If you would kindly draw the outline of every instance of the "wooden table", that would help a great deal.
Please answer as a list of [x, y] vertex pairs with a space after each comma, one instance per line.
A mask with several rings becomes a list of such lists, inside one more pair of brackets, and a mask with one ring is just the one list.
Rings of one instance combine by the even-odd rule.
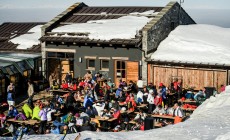
[[191, 108], [183, 108], [183, 107], [180, 109], [187, 111], [192, 111], [192, 112], [197, 109]]
[[138, 108], [144, 108], [148, 106], [148, 104], [142, 104], [138, 106], [136, 107]]
[[60, 94], [69, 93], [71, 91], [65, 90], [60, 89], [58, 90], [49, 90], [49, 93], [53, 92], [53, 94]]
[[154, 118], [158, 118], [165, 119], [169, 119], [174, 120], [175, 118], [175, 117], [168, 115], [155, 115], [155, 114], [151, 116]]
[[123, 103], [119, 102], [119, 106], [127, 106], [127, 103], [125, 102], [121, 102]]
[[135, 111], [131, 111], [130, 110], [126, 111], [120, 113], [122, 114], [126, 114], [124, 113], [129, 114], [130, 114], [134, 112]]
[[9, 118], [11, 119], [7, 119], [6, 121], [16, 123], [21, 123], [19, 124], [24, 123], [28, 125], [33, 125], [41, 123], [37, 120], [24, 120], [26, 121], [20, 120], [14, 120], [14, 118]]
[[178, 102], [180, 102], [184, 104], [196, 104], [196, 101], [195, 100], [191, 100], [189, 99], [183, 100], [179, 99]]
[[64, 114], [62, 113], [55, 113], [54, 116], [56, 117], [58, 117]]

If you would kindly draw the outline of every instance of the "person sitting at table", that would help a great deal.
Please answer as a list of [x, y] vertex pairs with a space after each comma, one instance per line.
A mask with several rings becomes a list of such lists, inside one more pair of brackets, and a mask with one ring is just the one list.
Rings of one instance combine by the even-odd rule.
[[86, 94], [88, 95], [85, 95], [83, 104], [84, 108], [88, 108], [86, 107], [91, 106], [93, 105], [93, 97], [92, 99], [91, 94]]
[[93, 110], [91, 106], [88, 106], [85, 112], [87, 114], [88, 114], [89, 117], [94, 118], [95, 115]]
[[135, 83], [134, 83], [131, 79], [129, 84], [130, 92], [133, 93], [137, 93], [137, 87]]
[[204, 92], [201, 88], [200, 91], [195, 94], [194, 96], [194, 100], [198, 101], [206, 98], [205, 90]]
[[172, 107], [168, 107], [167, 103], [164, 108], [165, 112], [166, 115], [170, 115], [173, 116], [173, 108]]
[[6, 117], [2, 110], [0, 110], [0, 128], [3, 128], [4, 127], [4, 123], [6, 119]]
[[23, 114], [25, 114], [26, 118], [32, 118], [33, 113], [32, 110], [27, 103], [25, 103], [22, 108]]
[[185, 94], [185, 98], [188, 99], [194, 99], [193, 95], [194, 97], [194, 95], [191, 89], [188, 89], [187, 93]]
[[143, 103], [144, 100], [143, 99], [144, 94], [143, 93], [140, 89], [137, 94], [137, 103], [139, 104]]
[[69, 112], [68, 114], [62, 117], [62, 122], [66, 124], [67, 124], [74, 120], [73, 112]]
[[64, 100], [58, 95], [56, 95], [55, 99], [57, 100], [55, 101], [61, 104], [64, 103]]
[[67, 90], [68, 88], [68, 84], [64, 79], [62, 82], [62, 88], [63, 90]]
[[40, 116], [38, 115], [40, 111], [40, 108], [38, 103], [35, 103], [35, 108], [34, 106], [32, 118], [34, 120], [40, 120]]
[[112, 108], [116, 108], [114, 109], [118, 110], [120, 109], [119, 103], [117, 99], [115, 99], [111, 101], [112, 107]]
[[12, 105], [10, 105], [8, 113], [7, 118], [13, 118], [17, 116], [18, 114], [18, 112], [16, 108]]
[[119, 86], [116, 91], [115, 94], [115, 98], [119, 98], [122, 94], [122, 85], [119, 85]]
[[153, 112], [153, 114], [155, 114], [164, 115], [165, 113], [165, 111], [163, 107], [161, 106], [163, 105], [158, 105]]
[[104, 109], [105, 105], [104, 103], [100, 104], [102, 103], [95, 103], [93, 106], [96, 110], [97, 111], [99, 116], [101, 116], [102, 113]]
[[133, 96], [133, 94], [130, 98], [129, 102], [128, 103], [128, 110], [130, 111], [134, 111], [136, 106], [137, 106]]
[[134, 121], [139, 122], [144, 121], [147, 116], [147, 114], [142, 111], [144, 110], [140, 109], [137, 115], [135, 116]]
[[173, 112], [173, 116], [177, 116], [181, 118], [184, 116], [184, 113], [178, 104], [179, 103], [175, 103], [173, 107], [174, 111]]
[[110, 112], [106, 109], [104, 109], [101, 115], [101, 117], [107, 118], [111, 118], [112, 116]]
[[157, 93], [159, 94], [155, 97], [154, 102], [155, 106], [162, 105], [162, 98], [161, 93]]

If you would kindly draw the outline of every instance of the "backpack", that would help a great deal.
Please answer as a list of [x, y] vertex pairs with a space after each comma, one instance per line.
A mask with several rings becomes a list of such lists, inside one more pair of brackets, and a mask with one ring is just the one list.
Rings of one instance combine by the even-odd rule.
[[25, 115], [23, 113], [19, 113], [19, 114], [15, 116], [14, 120], [23, 120], [23, 121], [27, 119]]

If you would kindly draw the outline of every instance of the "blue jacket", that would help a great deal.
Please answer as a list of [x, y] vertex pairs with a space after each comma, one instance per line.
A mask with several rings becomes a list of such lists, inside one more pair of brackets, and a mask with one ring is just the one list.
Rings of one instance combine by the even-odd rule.
[[60, 130], [57, 126], [55, 129], [51, 129], [51, 133], [54, 134], [60, 134]]
[[84, 99], [83, 107], [84, 106], [86, 109], [88, 106], [92, 106], [93, 104], [93, 99], [90, 97], [89, 97], [86, 95]]
[[162, 95], [162, 98], [165, 99], [166, 99], [166, 88], [164, 86], [161, 91]]
[[122, 88], [118, 88], [116, 91], [115, 96], [119, 97], [117, 96], [119, 96], [121, 91], [122, 91]]
[[19, 136], [20, 137], [24, 135], [22, 134], [25, 134], [27, 130], [26, 126], [25, 128], [21, 127], [19, 127], [16, 131], [14, 136], [13, 139], [13, 140], [17, 140]]
[[13, 110], [9, 110], [8, 115], [10, 117], [14, 117], [18, 115], [18, 112], [16, 108], [13, 108]]
[[7, 101], [14, 101], [13, 98], [13, 93], [8, 92], [7, 97]]
[[64, 126], [65, 124], [60, 122], [56, 120], [53, 122], [53, 125], [57, 127], [58, 128], [60, 128], [60, 126]]

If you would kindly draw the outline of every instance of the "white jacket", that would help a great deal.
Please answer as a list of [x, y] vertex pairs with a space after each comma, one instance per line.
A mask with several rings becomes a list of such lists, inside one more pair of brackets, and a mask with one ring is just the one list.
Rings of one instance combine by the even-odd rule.
[[93, 108], [94, 106], [97, 111], [99, 116], [101, 116], [102, 113], [104, 109], [105, 105], [104, 102], [103, 104], [99, 106], [95, 104], [94, 103]]
[[143, 94], [140, 90], [137, 94], [137, 101], [138, 99], [139, 97], [143, 102]]
[[154, 96], [150, 94], [149, 93], [147, 100], [148, 103], [150, 104], [154, 104]]

